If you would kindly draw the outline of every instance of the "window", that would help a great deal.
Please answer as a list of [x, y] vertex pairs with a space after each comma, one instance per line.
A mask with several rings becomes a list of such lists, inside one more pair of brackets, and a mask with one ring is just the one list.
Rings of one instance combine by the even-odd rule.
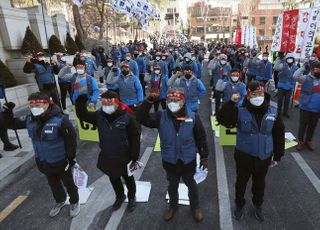
[[273, 19], [273, 25], [276, 25], [278, 17], [276, 16], [274, 16]]
[[264, 36], [265, 34], [265, 30], [263, 29], [259, 29], [259, 34], [260, 36]]
[[260, 17], [259, 19], [260, 25], [264, 25], [265, 23], [265, 17]]
[[204, 33], [204, 27], [197, 27], [197, 32], [200, 33]]
[[252, 17], [251, 20], [251, 24], [254, 25], [255, 25], [255, 17]]

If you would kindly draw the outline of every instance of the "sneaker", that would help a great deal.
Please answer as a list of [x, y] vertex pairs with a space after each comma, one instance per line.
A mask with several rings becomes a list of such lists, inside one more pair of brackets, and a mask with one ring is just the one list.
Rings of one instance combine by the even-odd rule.
[[60, 203], [56, 203], [54, 207], [50, 210], [49, 215], [51, 217], [53, 217], [59, 214], [60, 210], [66, 205], [66, 201]]
[[80, 202], [78, 202], [74, 204], [70, 204], [70, 210], [69, 214], [70, 212], [70, 217], [72, 218], [78, 215], [80, 211]]
[[130, 212], [134, 211], [134, 210], [136, 206], [136, 198], [132, 198], [134, 199], [129, 199], [128, 206], [127, 205], [127, 210]]
[[238, 221], [240, 221], [243, 215], [243, 208], [240, 208], [238, 207], [234, 210], [233, 215], [234, 219]]
[[311, 141], [307, 141], [305, 144], [307, 148], [311, 151], [314, 151], [315, 149], [315, 148], [312, 142]]
[[299, 141], [297, 146], [296, 147], [297, 150], [299, 151], [303, 150], [305, 143], [304, 141]]
[[254, 210], [255, 217], [258, 221], [263, 222], [265, 218], [263, 212], [262, 213], [262, 208], [260, 207], [255, 207], [255, 212]]
[[9, 143], [11, 144], [4, 145], [3, 150], [6, 151], [13, 151], [19, 148], [20, 147], [16, 145]]
[[112, 207], [113, 211], [115, 211], [119, 209], [126, 198], [125, 194], [122, 198], [116, 198], [116, 199]]

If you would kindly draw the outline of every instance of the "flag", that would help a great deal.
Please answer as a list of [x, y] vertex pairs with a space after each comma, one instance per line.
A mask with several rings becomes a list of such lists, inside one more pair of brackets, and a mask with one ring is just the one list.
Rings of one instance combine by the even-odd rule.
[[300, 55], [302, 50], [300, 49], [302, 49], [305, 33], [308, 26], [308, 24], [312, 9], [310, 8], [306, 9], [301, 9], [299, 15], [299, 31], [297, 34], [297, 40], [296, 44], [295, 53]]
[[282, 31], [281, 44], [280, 51], [283, 52], [294, 51], [295, 47], [296, 33], [297, 29], [298, 21], [299, 10], [292, 10], [288, 11], [285, 11], [283, 15], [283, 24]]
[[280, 14], [278, 17], [277, 23], [276, 26], [275, 33], [273, 37], [273, 41], [271, 47], [271, 51], [276, 52], [276, 51], [280, 51], [281, 45], [282, 32], [283, 22], [283, 14]]
[[237, 29], [236, 27], [235, 42], [236, 45], [241, 45], [242, 40], [241, 37], [241, 31], [242, 31], [240, 27], [238, 27]]

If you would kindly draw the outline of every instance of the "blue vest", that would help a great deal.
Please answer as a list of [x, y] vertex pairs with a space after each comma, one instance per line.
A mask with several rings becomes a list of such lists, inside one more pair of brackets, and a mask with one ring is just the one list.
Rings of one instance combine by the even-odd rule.
[[119, 81], [117, 82], [119, 87], [119, 92], [121, 101], [132, 100], [136, 100], [137, 98], [137, 91], [135, 87], [135, 80], [136, 80], [135, 76], [130, 74], [125, 80], [123, 76], [121, 76], [119, 77]]
[[34, 64], [35, 74], [36, 79], [38, 84], [40, 85], [47, 84], [54, 84], [55, 82], [55, 80], [52, 68], [50, 65], [46, 65], [46, 68], [44, 65], [38, 64]]
[[257, 59], [254, 63], [253, 60], [253, 58], [250, 58], [248, 64], [248, 68], [247, 75], [250, 76], [255, 76], [257, 75], [257, 71], [258, 67], [256, 61], [258, 61]]
[[262, 120], [260, 130], [255, 118], [248, 110], [244, 107], [239, 108], [238, 117], [238, 122], [236, 142], [236, 149], [252, 156], [260, 158], [262, 160], [266, 159], [273, 154], [273, 142], [272, 131], [274, 123], [276, 119], [277, 113], [277, 108], [270, 106], [267, 112], [264, 116]]
[[[258, 66], [256, 80], [265, 81], [267, 81], [271, 79], [273, 77], [270, 74], [269, 70], [272, 69], [272, 65], [271, 62], [267, 61], [266, 63], [262, 60], [261, 60]], [[272, 75], [272, 72], [271, 73]]]
[[299, 101], [299, 105], [301, 109], [312, 112], [320, 112], [320, 82], [318, 79], [318, 84], [316, 84], [316, 80], [314, 79], [309, 75], [307, 75], [305, 80], [303, 84], [302, 84], [300, 96]]
[[59, 135], [59, 131], [63, 117], [58, 115], [51, 118], [47, 121], [42, 128], [39, 136], [38, 132], [39, 126], [37, 122], [32, 120], [30, 115], [27, 119], [26, 125], [28, 132], [30, 138], [31, 138], [36, 158], [40, 161], [44, 161], [48, 163], [55, 163], [67, 159], [65, 148], [64, 139]]
[[182, 79], [181, 78], [179, 87], [183, 88], [184, 89], [185, 97], [185, 102], [188, 108], [189, 108], [192, 110], [198, 110], [199, 106], [198, 103], [199, 95], [197, 78], [193, 78], [195, 79], [192, 79], [188, 87], [186, 81], [187, 80]]
[[286, 63], [281, 63], [284, 65], [282, 70], [283, 71], [279, 72], [278, 77], [279, 81], [278, 82], [278, 86], [276, 86], [280, 89], [290, 90], [294, 88], [294, 81], [293, 76], [294, 72], [299, 68], [295, 65], [292, 65], [290, 68], [289, 65]]
[[[162, 74], [161, 74], [159, 79], [159, 83], [158, 88], [160, 91], [160, 99], [166, 99], [167, 91], [168, 89], [166, 76]], [[151, 75], [151, 80], [150, 80], [152, 87], [153, 87], [155, 80], [155, 75], [153, 72]]]
[[[245, 98], [244, 97], [243, 92], [245, 91], [246, 87], [246, 85], [240, 81], [234, 84], [232, 84], [229, 80], [226, 85], [226, 87], [223, 93], [223, 103], [225, 103], [230, 100], [232, 95], [236, 93], [239, 93], [241, 95], [241, 99]], [[237, 102], [237, 106], [241, 106], [242, 102], [242, 99], [240, 105], [239, 102], [241, 101]]]
[[110, 124], [106, 118], [104, 117], [103, 113], [100, 109], [97, 113], [97, 124], [99, 136], [99, 146], [101, 150], [98, 160], [98, 168], [104, 172], [105, 164], [116, 164], [127, 163], [130, 159], [129, 148], [129, 144], [127, 132], [127, 127], [130, 121], [130, 117], [129, 117], [128, 113], [123, 114], [115, 120]]
[[167, 111], [162, 111], [161, 116], [159, 132], [161, 143], [161, 150], [162, 160], [172, 164], [176, 164], [178, 159], [182, 160], [185, 165], [196, 159], [196, 153], [198, 152], [195, 141], [194, 136], [193, 130], [195, 123], [195, 113], [191, 112], [188, 112], [188, 117], [191, 117], [190, 122], [181, 121], [180, 126], [178, 133], [176, 131], [173, 121], [174, 118], [171, 118]]
[[227, 77], [230, 77], [231, 67], [229, 64], [227, 64], [223, 66], [219, 63], [217, 63], [215, 69], [212, 70], [213, 78], [213, 86], [215, 87], [217, 82], [218, 82], [219, 79], [222, 79], [222, 75], [221, 72], [223, 68], [223, 71], [227, 73]]

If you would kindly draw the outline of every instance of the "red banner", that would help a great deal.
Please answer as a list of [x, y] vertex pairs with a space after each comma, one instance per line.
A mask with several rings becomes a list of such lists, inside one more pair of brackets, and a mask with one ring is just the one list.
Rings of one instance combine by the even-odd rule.
[[241, 45], [241, 28], [239, 27], [237, 29], [236, 27], [235, 41], [236, 46], [237, 45]]
[[294, 51], [295, 47], [296, 38], [297, 28], [299, 16], [299, 10], [293, 10], [289, 11], [285, 11], [283, 15], [283, 28], [282, 33], [281, 46], [280, 51], [283, 52]]

